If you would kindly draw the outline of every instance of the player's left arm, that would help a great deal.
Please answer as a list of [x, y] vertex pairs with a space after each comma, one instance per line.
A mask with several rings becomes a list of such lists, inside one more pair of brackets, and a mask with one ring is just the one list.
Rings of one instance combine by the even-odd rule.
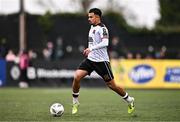
[[107, 47], [109, 43], [109, 38], [108, 31], [106, 27], [102, 27], [99, 29], [100, 39], [101, 37], [101, 42], [96, 45], [92, 46], [91, 48], [90, 46], [90, 51], [98, 49], [105, 47]]
[[94, 50], [99, 49], [105, 47], [107, 47], [109, 43], [109, 37], [107, 29], [108, 28], [102, 27], [99, 31], [100, 36], [101, 40], [101, 42], [96, 45], [93, 46], [89, 48], [86, 48], [83, 53], [86, 57], [92, 50]]
[[86, 56], [93, 50], [99, 49], [104, 47], [108, 46], [109, 41], [108, 40], [107, 38], [103, 38], [101, 42], [96, 45], [94, 45], [94, 46], [90, 48], [86, 48], [83, 52], [84, 55]]

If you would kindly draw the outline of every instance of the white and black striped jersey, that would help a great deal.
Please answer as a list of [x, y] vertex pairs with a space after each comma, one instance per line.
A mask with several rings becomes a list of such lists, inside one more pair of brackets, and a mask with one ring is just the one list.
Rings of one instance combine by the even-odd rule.
[[89, 31], [88, 48], [92, 49], [91, 50], [91, 51], [88, 56], [87, 58], [92, 61], [97, 62], [108, 61], [109, 63], [109, 58], [107, 50], [107, 47], [109, 43], [109, 36], [108, 31], [105, 25], [101, 23], [95, 26], [93, 25], [92, 24], [90, 29]]

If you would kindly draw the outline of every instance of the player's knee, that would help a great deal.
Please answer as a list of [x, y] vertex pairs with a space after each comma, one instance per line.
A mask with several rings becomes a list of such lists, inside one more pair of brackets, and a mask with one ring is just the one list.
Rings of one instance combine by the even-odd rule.
[[106, 82], [106, 85], [110, 88], [112, 89], [113, 87], [112, 83], [110, 82]]
[[108, 81], [110, 82], [106, 82], [106, 84], [109, 88], [113, 90], [117, 88], [116, 87], [113, 81]]
[[74, 80], [76, 81], [80, 81], [81, 77], [80, 73], [76, 72], [74, 76]]
[[110, 89], [111, 87], [111, 83], [107, 82], [106, 83], [106, 87], [107, 85]]

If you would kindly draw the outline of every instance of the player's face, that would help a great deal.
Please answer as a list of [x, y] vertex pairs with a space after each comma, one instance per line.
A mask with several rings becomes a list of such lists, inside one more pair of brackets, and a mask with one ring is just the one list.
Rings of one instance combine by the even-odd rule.
[[96, 25], [97, 23], [97, 19], [98, 21], [99, 17], [93, 13], [88, 13], [88, 20], [90, 24]]

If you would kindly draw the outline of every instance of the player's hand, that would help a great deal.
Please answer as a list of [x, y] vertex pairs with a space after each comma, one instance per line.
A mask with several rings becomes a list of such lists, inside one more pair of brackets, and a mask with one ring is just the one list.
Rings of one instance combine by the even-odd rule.
[[86, 48], [83, 52], [84, 57], [85, 56], [89, 56], [87, 55], [91, 52], [90, 48]]

